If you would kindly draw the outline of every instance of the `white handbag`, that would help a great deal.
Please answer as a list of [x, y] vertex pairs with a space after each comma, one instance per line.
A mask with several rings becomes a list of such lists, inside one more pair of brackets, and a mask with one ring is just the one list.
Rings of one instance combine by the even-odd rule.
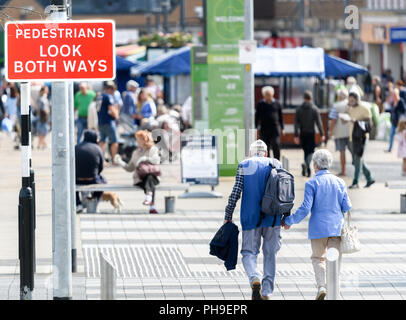
[[357, 252], [361, 250], [361, 245], [358, 236], [358, 229], [355, 225], [351, 225], [350, 211], [348, 211], [347, 214], [347, 219], [348, 220], [344, 219], [344, 223], [341, 234], [341, 253], [346, 254]]

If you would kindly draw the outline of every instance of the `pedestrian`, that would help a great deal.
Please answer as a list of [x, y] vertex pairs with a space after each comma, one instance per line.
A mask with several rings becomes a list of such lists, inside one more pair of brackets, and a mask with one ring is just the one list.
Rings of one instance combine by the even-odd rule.
[[324, 130], [322, 124], [319, 110], [312, 101], [313, 100], [311, 91], [305, 90], [303, 97], [304, 101], [302, 105], [297, 109], [294, 122], [294, 132], [295, 136], [294, 141], [297, 145], [300, 143], [302, 148], [304, 152], [304, 159], [305, 163], [302, 164], [302, 176], [305, 176], [310, 177], [311, 173], [310, 164], [316, 145], [315, 138], [315, 125], [317, 125], [321, 137], [321, 141], [324, 142], [325, 140]]
[[348, 113], [351, 120], [350, 125], [350, 148], [353, 156], [354, 172], [354, 176], [352, 184], [349, 189], [359, 188], [358, 183], [361, 169], [367, 181], [365, 187], [369, 187], [376, 181], [372, 178], [371, 173], [363, 159], [363, 155], [365, 150], [369, 130], [367, 129], [371, 127], [371, 121], [372, 117], [370, 109], [360, 102], [360, 98], [356, 92], [351, 92], [349, 95], [349, 108]]
[[[84, 130], [84, 137], [83, 141], [75, 146], [75, 163], [76, 185], [102, 184], [107, 182], [102, 175], [104, 164], [104, 158], [102, 150], [97, 143], [98, 143], [98, 136], [96, 131], [92, 130]], [[82, 211], [83, 209], [82, 199], [80, 199], [79, 192], [76, 192], [76, 205], [78, 213]], [[103, 192], [94, 192], [91, 196], [99, 200], [103, 193]]]
[[363, 79], [364, 92], [366, 96], [366, 100], [370, 101], [370, 96], [372, 92], [372, 81], [371, 72], [371, 67], [369, 64], [367, 67], [367, 72]]
[[129, 162], [125, 163], [117, 153], [115, 158], [115, 162], [128, 172], [134, 172], [133, 177], [133, 184], [143, 189], [145, 194], [145, 198], [143, 204], [150, 207], [149, 214], [157, 214], [158, 212], [154, 205], [155, 195], [155, 186], [159, 184], [159, 179], [160, 171], [159, 167], [160, 159], [158, 148], [154, 144], [151, 133], [145, 130], [139, 130], [135, 135], [138, 147], [133, 153]]
[[397, 87], [393, 91], [393, 104], [391, 107], [391, 128], [389, 140], [389, 146], [387, 152], [391, 152], [392, 150], [394, 137], [395, 137], [400, 117], [405, 113], [406, 109], [406, 107], [404, 99], [400, 97], [400, 91]]
[[402, 160], [402, 176], [406, 176], [406, 117], [402, 116], [399, 121], [398, 128], [398, 157], [403, 159]]
[[[120, 113], [125, 114], [130, 117], [133, 118], [133, 117], [136, 113], [137, 93], [139, 85], [136, 81], [130, 79], [127, 83], [127, 90], [125, 93], [123, 100], [123, 107], [120, 112]], [[135, 120], [134, 118], [134, 122], [135, 124]]]
[[404, 100], [406, 101], [406, 89], [404, 85], [404, 82], [400, 79], [396, 81], [395, 85], [398, 90], [399, 88], [400, 97]]
[[349, 144], [349, 123], [344, 121], [340, 119], [340, 115], [346, 114], [348, 110], [348, 92], [346, 88], [341, 88], [337, 93], [337, 97], [338, 101], [334, 103], [331, 111], [329, 115], [330, 120], [329, 127], [329, 137], [334, 136], [335, 142], [336, 151], [339, 151], [340, 155], [340, 159], [341, 169], [339, 176], [345, 176], [346, 172], [346, 149]]
[[390, 110], [393, 104], [393, 91], [394, 89], [393, 82], [388, 82], [387, 85], [385, 93], [384, 106], [385, 110], [388, 112], [390, 112]]
[[383, 111], [383, 96], [384, 92], [380, 81], [380, 77], [378, 76], [374, 76], [372, 82], [372, 102], [378, 105], [380, 113], [381, 112]]
[[311, 258], [318, 290], [316, 300], [323, 300], [326, 294], [326, 261], [325, 254], [327, 249], [334, 248], [339, 251], [339, 264], [341, 264], [341, 231], [344, 221], [344, 212], [348, 212], [352, 206], [347, 193], [345, 182], [340, 178], [330, 173], [329, 168], [330, 170], [333, 160], [331, 153], [325, 149], [320, 149], [315, 152], [313, 158], [313, 165], [315, 172], [315, 176], [305, 184], [304, 199], [301, 205], [294, 214], [286, 217], [282, 220], [283, 227], [287, 230], [294, 224], [298, 224], [311, 212], [308, 229], [308, 238], [311, 242], [312, 253]]
[[144, 88], [142, 88], [139, 93], [138, 96], [137, 106], [136, 108], [138, 116], [135, 118], [141, 121], [142, 119], [146, 119], [155, 118], [157, 114], [157, 109], [155, 104], [149, 93], [149, 91]]
[[119, 114], [117, 104], [116, 104], [113, 96], [115, 91], [115, 85], [113, 81], [108, 81], [105, 85], [104, 92], [102, 95], [102, 99], [100, 109], [98, 113], [98, 124], [100, 136], [100, 140], [99, 144], [104, 153], [105, 149], [104, 148], [107, 139], [111, 146], [110, 149], [112, 161], [114, 165], [114, 158], [118, 151], [118, 141], [116, 123]]
[[20, 96], [19, 91], [15, 83], [8, 83], [6, 90], [6, 97], [5, 101], [4, 106], [6, 112], [5, 117], [10, 119], [13, 130], [11, 137], [15, 144], [14, 149], [19, 149], [19, 142], [21, 135], [21, 131], [19, 119], [20, 115]]
[[357, 91], [361, 99], [363, 98], [364, 94], [363, 90], [361, 88], [357, 83], [357, 81], [354, 76], [349, 76], [347, 79], [346, 83], [347, 83], [346, 87], [348, 91], [349, 92], [353, 91]]
[[37, 149], [46, 149], [47, 145], [45, 140], [48, 133], [49, 133], [50, 127], [49, 123], [50, 121], [50, 112], [51, 114], [50, 102], [48, 98], [49, 90], [48, 86], [43, 85], [40, 90], [37, 102], [38, 112], [38, 118], [36, 131], [38, 136], [38, 144]]
[[92, 90], [90, 90], [86, 82], [81, 82], [79, 85], [79, 91], [75, 94], [74, 99], [74, 107], [78, 112], [78, 118], [76, 122], [77, 130], [77, 144], [80, 143], [82, 135], [84, 130], [88, 128], [88, 110], [90, 105], [94, 100], [97, 94]]
[[[280, 234], [282, 214], [272, 217], [267, 215], [258, 227], [261, 215], [260, 202], [265, 189], [266, 181], [272, 165], [277, 168], [282, 168], [281, 163], [276, 159], [267, 158], [267, 154], [268, 146], [261, 140], [257, 140], [250, 145], [250, 157], [242, 161], [238, 166], [235, 183], [227, 205], [225, 209], [225, 214], [224, 223], [232, 222], [233, 218], [233, 213], [237, 202], [242, 195], [240, 215], [242, 230], [242, 262], [252, 290], [252, 300], [269, 300], [274, 290], [276, 269], [276, 255], [281, 246], [281, 238]], [[257, 268], [257, 260], [262, 239], [263, 261], [263, 278], [261, 283], [259, 272]]]
[[263, 99], [258, 104], [256, 108], [255, 117], [255, 127], [259, 130], [260, 134], [260, 139], [265, 142], [268, 148], [268, 154], [269, 156], [271, 147], [273, 152], [273, 157], [279, 160], [280, 158], [280, 136], [284, 134], [284, 125], [282, 112], [282, 108], [280, 104], [274, 97], [274, 88], [270, 86], [266, 86], [262, 88], [262, 93]]

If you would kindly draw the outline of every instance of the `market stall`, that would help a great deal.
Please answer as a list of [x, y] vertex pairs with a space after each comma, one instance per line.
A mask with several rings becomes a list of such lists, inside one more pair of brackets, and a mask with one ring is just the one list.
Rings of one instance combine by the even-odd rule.
[[[253, 70], [255, 74], [255, 97], [256, 103], [262, 98], [261, 91], [262, 87], [266, 85], [272, 85], [275, 89], [276, 95], [283, 107], [283, 114], [285, 126], [285, 134], [281, 142], [286, 145], [293, 144], [294, 130], [294, 120], [296, 108], [302, 103], [302, 95], [305, 90], [312, 90], [315, 104], [320, 108], [324, 128], [327, 129], [328, 115], [330, 96], [335, 94], [329, 88], [328, 82], [330, 77], [334, 78], [360, 74], [367, 72], [366, 68], [346, 60], [327, 55], [322, 48], [301, 47], [290, 49], [281, 49], [265, 47], [257, 48], [256, 62], [253, 66]], [[316, 135], [316, 142], [320, 142], [319, 134]]]

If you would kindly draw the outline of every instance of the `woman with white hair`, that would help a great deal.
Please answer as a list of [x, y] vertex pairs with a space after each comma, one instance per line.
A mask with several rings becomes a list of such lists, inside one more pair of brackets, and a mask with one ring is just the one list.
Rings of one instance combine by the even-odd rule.
[[340, 253], [340, 262], [341, 260], [341, 253], [340, 249], [341, 239], [341, 231], [344, 221], [344, 212], [348, 212], [351, 208], [351, 203], [347, 193], [345, 182], [328, 171], [332, 164], [332, 155], [328, 150], [320, 149], [313, 154], [313, 164], [315, 172], [315, 176], [310, 180], [306, 182], [304, 200], [302, 204], [293, 215], [287, 217], [282, 220], [282, 224], [287, 231], [291, 225], [299, 223], [311, 212], [311, 216], [309, 222], [308, 237], [311, 241], [312, 253], [311, 258], [313, 265], [318, 291], [316, 300], [323, 300], [326, 294], [326, 270], [325, 253], [328, 248], [336, 248]]

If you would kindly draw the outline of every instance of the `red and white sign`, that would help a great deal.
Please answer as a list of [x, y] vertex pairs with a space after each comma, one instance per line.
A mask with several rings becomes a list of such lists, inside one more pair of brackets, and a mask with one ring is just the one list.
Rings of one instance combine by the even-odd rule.
[[100, 21], [96, 20], [88, 21], [47, 21], [7, 22], [5, 28], [5, 76], [8, 81], [30, 81], [41, 80], [54, 81], [77, 80], [111, 80], [115, 78], [115, 25], [113, 21], [107, 20]]
[[274, 48], [294, 48], [299, 47], [303, 44], [302, 43], [301, 39], [296, 37], [281, 37], [277, 38], [266, 38], [263, 43], [267, 46]]

